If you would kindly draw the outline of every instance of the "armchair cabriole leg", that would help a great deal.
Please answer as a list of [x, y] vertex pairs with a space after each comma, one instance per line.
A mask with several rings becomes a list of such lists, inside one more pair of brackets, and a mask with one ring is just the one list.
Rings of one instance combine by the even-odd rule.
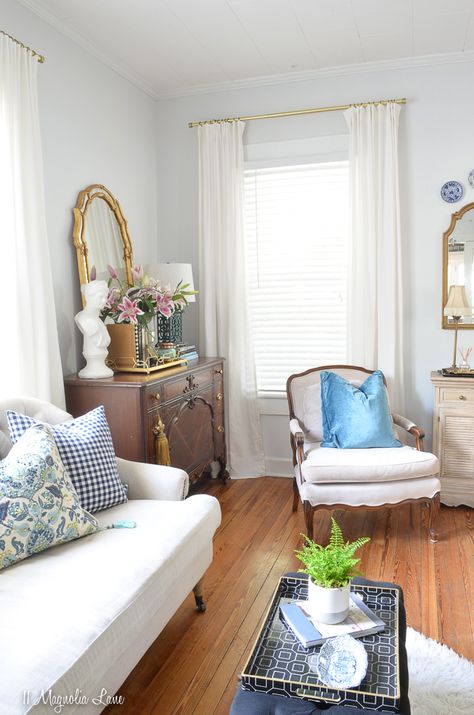
[[193, 591], [197, 608], [198, 611], [202, 612], [206, 611], [206, 606], [203, 599], [203, 579], [200, 579], [193, 589]]
[[298, 510], [299, 498], [299, 491], [295, 475], [293, 478], [293, 502], [292, 511], [295, 512]]
[[313, 522], [314, 508], [309, 501], [303, 501], [303, 507], [306, 529], [306, 533], [309, 538], [313, 540]]
[[429, 510], [429, 529], [430, 541], [435, 544], [438, 540], [438, 533], [436, 529], [436, 521], [439, 514], [440, 508], [440, 493], [438, 493], [428, 502]]

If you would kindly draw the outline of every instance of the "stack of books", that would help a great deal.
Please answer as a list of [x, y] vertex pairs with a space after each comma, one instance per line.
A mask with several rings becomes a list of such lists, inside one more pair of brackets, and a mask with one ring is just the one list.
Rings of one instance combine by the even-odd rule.
[[189, 345], [181, 344], [177, 346], [179, 358], [184, 359], [188, 361], [192, 361], [198, 359], [199, 356], [195, 345]]
[[285, 623], [304, 647], [307, 648], [320, 645], [330, 638], [341, 635], [348, 634], [356, 638], [376, 633], [385, 630], [385, 624], [379, 617], [368, 608], [359, 594], [352, 592], [349, 613], [345, 620], [338, 624], [328, 625], [316, 620], [311, 614], [311, 606], [308, 601], [289, 601], [280, 605], [280, 612]]

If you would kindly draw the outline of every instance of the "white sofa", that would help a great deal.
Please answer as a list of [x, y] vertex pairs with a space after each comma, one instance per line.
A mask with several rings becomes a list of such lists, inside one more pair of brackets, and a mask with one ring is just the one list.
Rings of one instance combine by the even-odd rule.
[[[136, 529], [110, 529], [45, 551], [0, 571], [0, 631], [2, 643], [2, 660], [0, 682], [0, 712], [10, 715], [28, 712], [52, 714], [51, 700], [69, 696], [76, 701], [62, 709], [61, 713], [98, 713], [104, 708], [108, 697], [114, 694], [192, 589], [199, 583], [212, 560], [212, 540], [221, 518], [219, 502], [209, 495], [196, 495], [186, 498], [189, 477], [182, 470], [117, 459], [121, 480], [129, 485], [129, 502], [94, 514], [103, 526], [120, 519], [136, 520]], [[4, 457], [11, 447], [5, 410], [11, 409], [52, 424], [71, 419], [70, 415], [52, 405], [29, 398], [0, 400], [0, 457]]]

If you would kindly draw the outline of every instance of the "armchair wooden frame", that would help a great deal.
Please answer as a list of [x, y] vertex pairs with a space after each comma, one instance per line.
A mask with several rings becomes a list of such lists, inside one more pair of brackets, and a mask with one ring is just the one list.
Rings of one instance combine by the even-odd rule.
[[[346, 509], [367, 509], [372, 510], [392, 507], [410, 503], [420, 503], [428, 508], [428, 526], [430, 541], [435, 544], [438, 540], [438, 534], [435, 526], [440, 507], [440, 492], [437, 492], [432, 498], [424, 497], [417, 499], [407, 499], [394, 503], [386, 503], [375, 506], [369, 505], [353, 505], [341, 503], [323, 504], [313, 506], [309, 501], [303, 500], [303, 510], [307, 536], [312, 539], [314, 532], [314, 514], [319, 509], [326, 509], [333, 510], [341, 508]], [[299, 419], [295, 413], [291, 386], [294, 379], [303, 377], [309, 374], [325, 370], [336, 370], [340, 369], [355, 370], [371, 375], [374, 371], [359, 366], [347, 365], [327, 365], [309, 369], [303, 372], [294, 374], [289, 377], [286, 385], [290, 419]], [[290, 444], [292, 451], [294, 468], [298, 467], [301, 483], [305, 481], [301, 468], [302, 463], [305, 459], [304, 448], [305, 438], [304, 433], [302, 431], [290, 434]], [[396, 414], [392, 414], [394, 424], [403, 429], [414, 437], [416, 449], [424, 452], [424, 438], [425, 434], [423, 430], [405, 417]], [[297, 512], [300, 496], [296, 477], [294, 473], [293, 478], [293, 512]]]

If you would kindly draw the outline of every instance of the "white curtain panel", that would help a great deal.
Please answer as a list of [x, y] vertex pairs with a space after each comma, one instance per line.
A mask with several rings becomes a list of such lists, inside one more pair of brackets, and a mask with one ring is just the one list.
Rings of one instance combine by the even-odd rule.
[[199, 262], [200, 352], [208, 356], [223, 356], [226, 360], [226, 412], [227, 416], [226, 435], [230, 473], [233, 478], [262, 476], [265, 472], [262, 440], [256, 388], [255, 366], [248, 315], [243, 226], [243, 203], [244, 181], [243, 158], [243, 136], [245, 125], [242, 121], [200, 126], [199, 131]]
[[400, 105], [390, 103], [349, 108], [345, 113], [350, 137], [349, 155], [352, 211], [352, 234], [348, 300], [348, 355], [350, 363], [373, 369], [381, 369], [386, 376], [390, 392], [392, 409], [403, 414], [404, 406], [403, 328], [402, 324], [403, 306], [398, 154], [398, 133]]
[[4, 35], [0, 35], [0, 253], [2, 271], [2, 288], [4, 304], [1, 325], [2, 348], [0, 354], [0, 395], [27, 395], [50, 401], [59, 406], [64, 406], [63, 378], [60, 358], [46, 228], [37, 92], [37, 59]]

